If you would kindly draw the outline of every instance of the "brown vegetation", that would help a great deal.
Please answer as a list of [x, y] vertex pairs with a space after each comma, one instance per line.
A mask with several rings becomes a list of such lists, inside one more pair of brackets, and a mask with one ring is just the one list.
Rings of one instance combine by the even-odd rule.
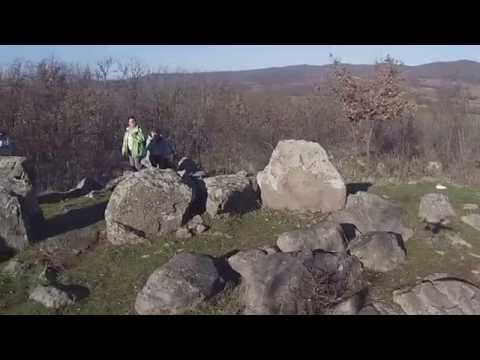
[[[163, 129], [174, 142], [181, 156], [190, 156], [211, 173], [221, 173], [241, 170], [256, 171], [265, 166], [273, 148], [280, 139], [300, 138], [319, 142], [333, 154], [336, 164], [346, 164], [350, 156], [359, 161], [363, 158], [352, 146], [359, 137], [352, 133], [349, 123], [340, 121], [346, 109], [349, 119], [367, 119], [366, 114], [373, 115], [368, 119], [379, 119], [378, 126], [367, 128], [368, 150], [366, 154], [374, 153], [376, 162], [390, 160], [389, 164], [425, 163], [430, 160], [440, 160], [447, 169], [456, 167], [455, 174], [469, 175], [469, 171], [458, 171], [458, 167], [469, 169], [479, 149], [478, 140], [480, 129], [466, 107], [465, 100], [469, 95], [459, 83], [446, 91], [439, 102], [423, 103], [428, 111], [418, 111], [415, 117], [410, 111], [414, 96], [404, 97], [405, 88], [400, 86], [398, 68], [395, 63], [383, 63], [373, 77], [360, 80], [344, 73], [345, 91], [339, 93], [334, 82], [322, 81], [316, 91], [313, 83], [310, 91], [299, 96], [292, 96], [267, 87], [258, 92], [247, 91], [236, 83], [213, 75], [183, 74], [155, 74], [140, 62], [135, 60], [119, 63], [109, 59], [99, 62], [95, 68], [81, 67], [49, 59], [35, 64], [18, 61], [0, 70], [0, 128], [6, 130], [16, 142], [18, 152], [32, 159], [39, 174], [40, 188], [66, 189], [85, 176], [111, 176], [122, 164], [120, 148], [127, 117], [134, 113], [145, 132], [155, 128]], [[362, 170], [367, 175], [375, 172], [376, 166], [367, 166]], [[355, 180], [349, 172], [344, 174], [348, 181]], [[355, 84], [363, 89], [353, 88]]]

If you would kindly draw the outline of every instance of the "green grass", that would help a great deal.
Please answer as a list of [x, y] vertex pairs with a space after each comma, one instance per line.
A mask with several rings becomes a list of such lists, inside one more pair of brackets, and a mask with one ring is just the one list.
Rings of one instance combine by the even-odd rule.
[[[259, 210], [240, 217], [225, 218], [211, 222], [211, 229], [204, 234], [189, 239], [181, 240], [168, 236], [157, 239], [149, 244], [117, 246], [103, 244], [80, 256], [76, 264], [65, 269], [60, 280], [64, 284], [73, 284], [83, 286], [89, 289], [90, 295], [73, 306], [57, 313], [64, 314], [133, 314], [136, 295], [144, 285], [149, 275], [178, 252], [185, 251], [220, 256], [236, 250], [248, 249], [256, 246], [273, 245], [280, 233], [299, 227], [303, 224], [302, 220], [285, 213]], [[34, 264], [31, 270], [24, 276], [15, 280], [11, 280], [5, 277], [0, 278], [0, 314], [27, 314], [54, 313], [28, 300], [28, 292], [35, 283], [36, 277], [41, 270], [35, 246], [22, 253], [19, 257], [23, 262]], [[222, 313], [225, 306], [235, 300], [226, 296], [219, 300], [221, 305], [204, 307], [204, 313]], [[212, 235], [216, 232], [220, 232], [228, 236]]]
[[[236, 251], [264, 245], [273, 245], [280, 233], [304, 226], [311, 218], [286, 212], [278, 212], [262, 209], [245, 215], [210, 221], [211, 229], [204, 234], [183, 240], [168, 236], [157, 239], [148, 244], [117, 246], [102, 243], [92, 250], [80, 255], [67, 265], [61, 276], [61, 283], [80, 285], [89, 289], [90, 295], [73, 306], [57, 312], [61, 314], [134, 314], [134, 304], [136, 296], [152, 272], [179, 252], [184, 251], [220, 256]], [[425, 183], [414, 185], [396, 185], [372, 186], [370, 192], [388, 196], [389, 200], [401, 205], [408, 212], [408, 225], [416, 231], [413, 238], [406, 242], [407, 262], [393, 271], [382, 274], [369, 274], [372, 292], [377, 298], [393, 307], [391, 296], [393, 290], [414, 284], [418, 279], [435, 272], [446, 272], [475, 282], [470, 271], [479, 261], [468, 253], [480, 254], [480, 232], [461, 222], [459, 217], [469, 212], [462, 209], [465, 203], [480, 203], [480, 187], [464, 187], [448, 185], [447, 194], [459, 218], [451, 223], [452, 229], [472, 245], [472, 249], [447, 247], [439, 248], [431, 244], [417, 217], [420, 199], [423, 194], [437, 191], [434, 184]], [[37, 277], [42, 268], [42, 256], [35, 245], [29, 248], [18, 256], [21, 261], [30, 265], [30, 269], [17, 279], [12, 279], [0, 274], [0, 314], [51, 314], [56, 313], [28, 300], [28, 292], [36, 283]], [[238, 289], [230, 289], [223, 295], [211, 302], [203, 305], [191, 314], [221, 314], [238, 312]], [[63, 204], [47, 204], [41, 205], [48, 221], [62, 216], [65, 203], [70, 208], [92, 207], [107, 200], [82, 198], [68, 200]], [[437, 250], [446, 252], [442, 257]], [[215, 231], [225, 235], [215, 236]]]
[[[467, 279], [480, 285], [478, 279], [472, 277], [471, 269], [479, 262], [468, 253], [480, 253], [480, 232], [461, 222], [460, 217], [470, 212], [463, 210], [463, 204], [468, 203], [480, 204], [480, 187], [467, 187], [447, 185], [447, 190], [440, 191], [435, 189], [435, 184], [424, 183], [415, 185], [391, 185], [372, 187], [370, 191], [380, 195], [387, 195], [390, 200], [402, 206], [408, 213], [408, 225], [415, 230], [415, 234], [405, 245], [407, 252], [407, 262], [393, 271], [382, 274], [372, 274], [373, 290], [380, 299], [393, 306], [391, 296], [392, 291], [413, 284], [421, 278], [433, 273], [445, 273]], [[423, 195], [431, 192], [441, 192], [447, 194], [452, 205], [458, 216], [449, 226], [465, 240], [471, 244], [473, 248], [455, 248], [451, 246], [444, 246], [434, 245], [427, 240], [430, 234], [423, 229], [418, 217], [418, 212], [420, 200]], [[440, 254], [436, 251], [444, 251], [444, 256]]]

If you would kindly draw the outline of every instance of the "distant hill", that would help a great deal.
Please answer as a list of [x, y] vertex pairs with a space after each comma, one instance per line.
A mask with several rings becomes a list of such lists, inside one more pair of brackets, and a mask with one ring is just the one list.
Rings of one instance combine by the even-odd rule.
[[[219, 81], [225, 81], [252, 91], [277, 90], [292, 95], [301, 95], [315, 86], [321, 84], [332, 70], [332, 65], [294, 65], [290, 66], [238, 71], [228, 71], [182, 74], [155, 74], [150, 76], [157, 77], [174, 78], [178, 76], [204, 78]], [[450, 62], [438, 62], [415, 66], [402, 66], [404, 76], [410, 86], [415, 87], [437, 88], [457, 81], [473, 87], [480, 86], [480, 63], [473, 61], [461, 60]], [[375, 65], [362, 65], [344, 64], [348, 69], [357, 76], [365, 76], [372, 73]]]

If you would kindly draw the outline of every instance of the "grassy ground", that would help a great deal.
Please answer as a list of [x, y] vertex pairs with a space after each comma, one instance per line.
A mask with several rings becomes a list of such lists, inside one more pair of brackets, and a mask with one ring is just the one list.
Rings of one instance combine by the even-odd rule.
[[[435, 189], [436, 184], [424, 183], [412, 185], [394, 185], [371, 187], [370, 192], [386, 196], [392, 201], [402, 206], [408, 213], [408, 223], [415, 231], [414, 236], [405, 243], [407, 254], [407, 262], [393, 271], [382, 274], [372, 274], [371, 278], [373, 283], [372, 294], [377, 298], [394, 308], [391, 297], [392, 291], [412, 284], [429, 274], [436, 273], [446, 273], [466, 279], [480, 286], [480, 278], [471, 270], [480, 270], [480, 259], [469, 254], [480, 254], [480, 232], [461, 222], [460, 217], [472, 212], [463, 209], [463, 205], [467, 203], [480, 204], [480, 187], [466, 187], [449, 185], [447, 190], [440, 191]], [[442, 192], [448, 195], [450, 201], [458, 216], [450, 225], [451, 231], [455, 232], [472, 245], [472, 248], [462, 247], [454, 247], [445, 243], [433, 243], [429, 240], [432, 236], [418, 220], [418, 211], [420, 199], [423, 195], [432, 192]]]
[[[210, 223], [211, 229], [204, 234], [190, 239], [180, 240], [170, 237], [164, 237], [145, 245], [125, 246], [110, 246], [103, 241], [90, 251], [80, 255], [66, 265], [61, 277], [61, 283], [79, 285], [89, 289], [89, 296], [59, 313], [64, 314], [134, 314], [133, 307], [136, 295], [152, 272], [181, 250], [220, 256], [234, 251], [265, 245], [273, 245], [279, 233], [301, 227], [313, 219], [288, 213], [259, 210], [243, 216], [216, 220]], [[409, 225], [415, 229], [415, 236], [406, 243], [408, 261], [402, 266], [386, 274], [371, 274], [372, 295], [392, 307], [391, 296], [392, 290], [414, 283], [417, 279], [434, 272], [445, 272], [465, 278], [480, 285], [479, 279], [470, 271], [476, 267], [480, 270], [480, 260], [469, 253], [480, 254], [480, 233], [459, 221], [452, 222], [452, 228], [472, 245], [472, 249], [434, 246], [428, 240], [428, 235], [418, 221], [417, 216], [420, 197], [424, 194], [436, 191], [433, 184], [399, 185], [374, 186], [368, 191], [386, 196], [407, 210]], [[22, 276], [14, 279], [0, 274], [0, 314], [50, 314], [54, 312], [28, 300], [28, 292], [36, 283], [36, 279], [42, 268], [42, 255], [38, 252], [38, 243], [20, 254], [19, 259], [30, 267]], [[93, 199], [81, 198], [69, 200], [62, 204], [44, 204], [43, 209], [48, 221], [64, 222], [62, 216], [65, 207], [72, 209], [94, 208], [105, 202], [105, 198]], [[449, 186], [446, 192], [459, 217], [467, 213], [463, 208], [464, 203], [480, 203], [480, 187], [459, 187]], [[234, 289], [215, 302], [205, 305], [194, 313], [209, 314], [235, 313], [239, 310]]]
[[[204, 234], [189, 239], [179, 240], [173, 237], [164, 237], [145, 245], [125, 246], [111, 246], [103, 242], [93, 250], [79, 256], [73, 264], [69, 264], [62, 274], [61, 283], [72, 284], [83, 286], [89, 289], [90, 295], [73, 306], [59, 313], [66, 314], [132, 314], [135, 297], [151, 273], [178, 252], [185, 251], [221, 256], [233, 251], [265, 245], [273, 245], [280, 233], [302, 226], [308, 219], [290, 216], [285, 213], [260, 210], [242, 216], [223, 219], [210, 223], [211, 229]], [[19, 260], [32, 266], [25, 275], [13, 280], [4, 275], [0, 275], [0, 314], [50, 314], [54, 312], [28, 300], [28, 292], [35, 283], [42, 266], [37, 247], [33, 246], [19, 255]], [[45, 215], [50, 219], [58, 217], [62, 210], [63, 204], [56, 207], [49, 204]], [[204, 308], [204, 313], [224, 313], [216, 306]], [[82, 198], [81, 203], [85, 206], [95, 205], [91, 200], [87, 202]], [[68, 206], [78, 206], [77, 200], [69, 200]]]

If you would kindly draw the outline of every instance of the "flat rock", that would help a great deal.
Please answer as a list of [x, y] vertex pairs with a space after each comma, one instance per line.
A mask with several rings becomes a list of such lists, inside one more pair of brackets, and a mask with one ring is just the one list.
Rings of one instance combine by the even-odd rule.
[[401, 306], [404, 312], [409, 315], [480, 315], [480, 289], [477, 287], [463, 280], [450, 277], [446, 274], [435, 275], [428, 277], [412, 288], [394, 291], [393, 296], [394, 302]]
[[360, 192], [348, 196], [345, 209], [332, 214], [327, 218], [342, 224], [353, 224], [361, 233], [378, 232], [393, 232], [401, 235], [403, 241], [408, 241], [413, 235], [413, 230], [406, 226], [407, 212], [399, 206], [377, 195], [365, 192]]
[[374, 232], [372, 233], [365, 234], [350, 242], [349, 247], [350, 252], [358, 258], [367, 269], [377, 272], [385, 272], [390, 271], [406, 261], [406, 252], [401, 237], [396, 234], [384, 232]]
[[469, 214], [471, 215], [462, 216], [461, 219], [463, 222], [469, 225], [475, 229], [479, 231], [480, 231], [480, 214]]
[[479, 208], [480, 207], [476, 204], [472, 204], [466, 203], [468, 204], [464, 204], [463, 207], [464, 210], [471, 211], [478, 210]]
[[318, 224], [314, 225], [307, 229], [287, 232], [280, 235], [277, 240], [277, 247], [283, 252], [293, 252], [303, 250], [315, 250], [320, 249], [325, 251], [338, 252], [342, 252], [346, 250], [346, 242], [342, 227], [338, 223], [330, 221], [325, 221]]

